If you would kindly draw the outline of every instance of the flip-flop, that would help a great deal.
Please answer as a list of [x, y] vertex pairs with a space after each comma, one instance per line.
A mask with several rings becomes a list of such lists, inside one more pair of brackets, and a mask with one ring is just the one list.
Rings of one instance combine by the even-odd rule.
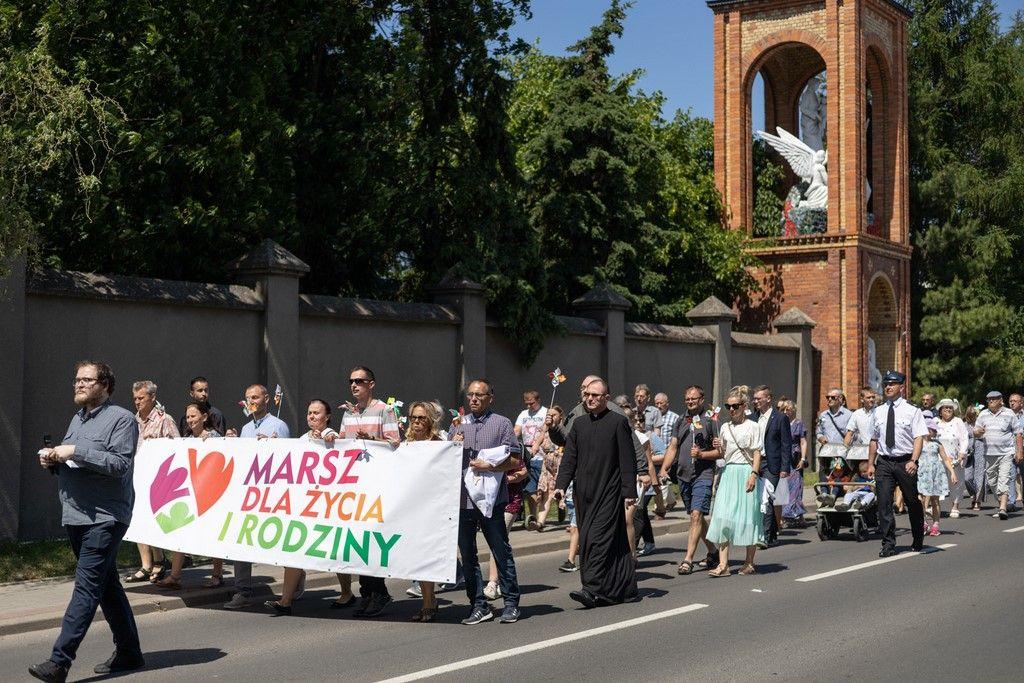
[[677, 575], [688, 575], [692, 573], [693, 569], [693, 563], [689, 561], [683, 561], [677, 568]]

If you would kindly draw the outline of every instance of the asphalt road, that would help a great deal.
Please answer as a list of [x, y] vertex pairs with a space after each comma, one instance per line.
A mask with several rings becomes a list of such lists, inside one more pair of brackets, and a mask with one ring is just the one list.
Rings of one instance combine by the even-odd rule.
[[[782, 680], [1024, 680], [1021, 628], [1024, 548], [1024, 515], [1004, 522], [970, 514], [958, 520], [944, 520], [942, 536], [927, 539], [925, 553], [909, 553], [909, 533], [899, 538], [905, 551], [894, 561], [878, 562], [876, 538], [858, 544], [847, 534], [834, 541], [819, 542], [813, 529], [784, 532], [782, 545], [758, 554], [759, 575], [713, 579], [700, 572], [683, 578], [675, 574], [681, 535], [664, 537], [655, 555], [640, 559], [641, 603], [583, 611], [567, 595], [578, 583], [578, 575], [557, 572], [563, 553], [532, 556], [518, 562], [524, 618], [516, 625], [501, 625], [494, 621], [468, 628], [457, 623], [468, 611], [463, 593], [444, 593], [437, 622], [425, 625], [408, 622], [420, 602], [404, 597], [405, 584], [390, 585], [398, 600], [378, 621], [358, 621], [326, 608], [331, 591], [312, 591], [296, 605], [295, 617], [274, 617], [257, 610], [239, 613], [206, 607], [142, 616], [138, 621], [149, 668], [132, 676], [140, 681], [177, 680], [276, 681], [417, 679], [482, 681], [531, 680]], [[48, 656], [56, 630], [0, 637], [0, 681], [27, 680], [26, 667]], [[106, 625], [98, 622], [87, 636], [69, 680], [95, 680], [91, 669], [113, 650]]]

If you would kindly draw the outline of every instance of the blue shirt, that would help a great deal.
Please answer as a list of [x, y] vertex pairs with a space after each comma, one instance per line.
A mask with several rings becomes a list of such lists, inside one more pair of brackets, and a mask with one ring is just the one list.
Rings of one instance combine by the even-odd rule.
[[262, 418], [258, 422], [254, 419], [243, 426], [239, 435], [242, 438], [255, 438], [259, 436], [283, 438], [290, 438], [290, 431], [287, 425], [281, 420], [269, 413]]
[[[514, 455], [522, 451], [510, 419], [487, 410], [478, 416], [471, 413], [465, 415], [458, 425], [452, 424], [449, 429], [449, 441], [457, 434], [463, 434], [463, 455], [462, 472], [469, 467], [470, 460], [474, 459], [478, 451], [504, 445], [509, 447], [510, 452]], [[496, 503], [500, 504], [507, 503], [509, 498], [507, 477], [503, 475]], [[468, 493], [460, 475], [460, 484], [462, 491], [463, 507], [472, 506]]]
[[828, 410], [823, 411], [819, 416], [816, 429], [816, 437], [824, 436], [829, 443], [843, 444], [849, 422], [854, 413], [842, 405], [837, 413], [833, 414]]
[[58, 492], [62, 507], [62, 525], [87, 525], [112, 521], [130, 525], [134, 500], [133, 479], [133, 460], [138, 440], [138, 424], [134, 414], [108, 401], [90, 411], [81, 408], [72, 418], [62, 444], [75, 446], [75, 452], [67, 462], [59, 465]]
[[668, 409], [662, 416], [662, 423], [660, 429], [660, 436], [663, 442], [667, 443], [671, 439], [674, 426], [681, 416]]

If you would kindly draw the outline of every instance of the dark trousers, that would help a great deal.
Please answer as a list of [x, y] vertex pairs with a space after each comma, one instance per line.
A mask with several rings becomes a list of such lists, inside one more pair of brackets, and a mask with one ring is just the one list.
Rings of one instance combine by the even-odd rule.
[[655, 543], [655, 538], [648, 508], [654, 495], [645, 495], [640, 500], [636, 514], [638, 522], [639, 530], [638, 534], [645, 543]]
[[364, 576], [359, 576], [359, 588], [360, 594], [363, 598], [367, 598], [374, 594], [389, 596], [384, 577]]
[[895, 515], [893, 509], [893, 494], [897, 486], [902, 490], [904, 502], [907, 507], [914, 546], [920, 546], [923, 542], [923, 531], [924, 515], [917, 488], [917, 475], [908, 474], [905, 468], [906, 462], [893, 462], [878, 456], [875, 465], [875, 477], [878, 506], [878, 516], [883, 548], [895, 548]]
[[[774, 494], [769, 499], [769, 504], [767, 510], [763, 515], [763, 521], [765, 540], [769, 542], [773, 542], [777, 540], [779, 531], [774, 512]], [[773, 474], [765, 467], [761, 467], [761, 477], [766, 481], [772, 483], [773, 487], [777, 488], [779, 486], [780, 478], [779, 474]]]
[[500, 588], [506, 607], [517, 607], [520, 599], [520, 593], [515, 565], [504, 519], [504, 504], [495, 507], [490, 517], [484, 516], [477, 508], [460, 510], [458, 537], [458, 545], [464, 568], [467, 596], [474, 607], [487, 607], [487, 601], [483, 593], [484, 585], [477, 549], [477, 532], [478, 528], [482, 531], [498, 570]]
[[77, 562], [74, 590], [63, 620], [61, 630], [53, 649], [51, 660], [61, 666], [70, 666], [99, 606], [111, 628], [116, 649], [122, 652], [138, 652], [140, 648], [138, 632], [128, 599], [121, 585], [116, 564], [118, 549], [128, 525], [112, 521], [89, 525], [65, 527]]

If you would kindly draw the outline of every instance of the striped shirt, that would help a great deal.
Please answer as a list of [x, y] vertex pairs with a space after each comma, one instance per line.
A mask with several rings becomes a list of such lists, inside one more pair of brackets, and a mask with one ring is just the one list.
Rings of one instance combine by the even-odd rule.
[[671, 440], [673, 428], [681, 416], [668, 409], [662, 416], [662, 422], [660, 430], [660, 437], [666, 444]]
[[342, 416], [340, 433], [343, 438], [354, 439], [359, 438], [358, 432], [366, 432], [372, 439], [381, 440], [386, 440], [395, 445], [400, 441], [400, 437], [395, 410], [379, 399], [372, 399], [361, 411], [358, 406], [354, 406], [350, 409], [346, 409]]

